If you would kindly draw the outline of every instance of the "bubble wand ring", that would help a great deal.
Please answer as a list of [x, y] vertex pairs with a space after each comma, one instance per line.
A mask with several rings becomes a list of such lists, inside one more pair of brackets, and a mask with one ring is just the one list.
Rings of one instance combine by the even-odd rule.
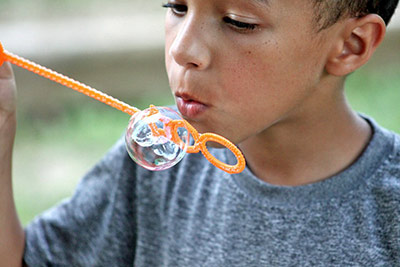
[[[236, 170], [240, 169], [242, 165], [245, 165], [245, 160], [241, 152], [235, 145], [225, 138], [216, 134], [210, 133], [205, 133], [200, 135], [195, 128], [186, 121], [182, 120], [175, 120], [167, 123], [172, 124], [172, 134], [171, 140], [175, 143], [180, 144], [183, 142], [177, 134], [177, 129], [180, 127], [186, 128], [192, 136], [196, 143], [192, 146], [187, 147], [187, 153], [197, 153], [201, 151], [207, 160], [215, 166], [229, 173], [236, 173]], [[237, 160], [237, 165], [232, 165], [226, 164], [222, 162], [213, 156], [208, 150], [206, 144], [209, 140], [215, 142], [227, 148], [236, 156]], [[150, 127], [154, 136], [165, 136], [165, 130], [157, 128], [155, 124], [150, 125]], [[149, 113], [154, 114], [158, 110], [153, 106], [151, 104], [150, 109], [154, 109]]]
[[[201, 152], [210, 163], [224, 171], [232, 174], [239, 173], [244, 170], [246, 164], [244, 157], [241, 152], [235, 145], [225, 138], [216, 134], [210, 133], [199, 134], [195, 128], [178, 115], [180, 119], [176, 119], [172, 120], [166, 117], [160, 117], [158, 123], [161, 123], [161, 128], [153, 121], [146, 125], [147, 135], [151, 134], [152, 138], [156, 138], [157, 142], [152, 148], [155, 154], [160, 155], [160, 149], [166, 151], [171, 148], [171, 143], [175, 145], [174, 152], [177, 150], [189, 153], [196, 153]], [[5, 50], [0, 41], [0, 66], [6, 61], [25, 69], [84, 94], [119, 110], [132, 116], [131, 121], [136, 122], [134, 118], [140, 113], [144, 113], [146, 119], [155, 116], [166, 108], [158, 108], [151, 105], [149, 109], [142, 111], [95, 89], [56, 72], [11, 53]], [[222, 162], [214, 157], [207, 149], [206, 143], [210, 141], [216, 142], [229, 149], [235, 156], [237, 160], [237, 165], [230, 165]], [[179, 127], [187, 130], [186, 134], [191, 135], [195, 144], [189, 147], [178, 133]], [[161, 170], [175, 165], [183, 156], [180, 155], [175, 158], [179, 158], [174, 164], [165, 164], [166, 167], [160, 168], [147, 168], [154, 170]], [[135, 155], [129, 153], [133, 160], [146, 168], [146, 166], [136, 159]], [[129, 145], [127, 141], [127, 146], [128, 152], [130, 152]], [[126, 141], [128, 135], [127, 130]], [[139, 124], [142, 123], [139, 119]]]

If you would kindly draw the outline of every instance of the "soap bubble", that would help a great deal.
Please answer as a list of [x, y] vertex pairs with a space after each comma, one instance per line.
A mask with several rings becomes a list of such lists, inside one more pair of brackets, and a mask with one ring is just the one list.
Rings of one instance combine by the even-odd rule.
[[179, 114], [170, 108], [162, 107], [151, 107], [133, 115], [130, 120], [125, 136], [126, 148], [131, 158], [137, 163], [143, 167], [150, 170], [164, 170], [173, 166], [179, 162], [184, 156], [189, 143], [189, 133], [187, 129], [182, 127], [177, 127], [172, 121], [184, 119]]

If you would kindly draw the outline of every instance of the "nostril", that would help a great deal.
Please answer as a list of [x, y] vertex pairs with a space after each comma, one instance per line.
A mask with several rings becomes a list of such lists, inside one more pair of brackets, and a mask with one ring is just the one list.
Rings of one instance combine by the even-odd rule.
[[197, 64], [192, 62], [188, 64], [191, 65], [196, 68], [201, 66], [199, 65], [201, 64]]

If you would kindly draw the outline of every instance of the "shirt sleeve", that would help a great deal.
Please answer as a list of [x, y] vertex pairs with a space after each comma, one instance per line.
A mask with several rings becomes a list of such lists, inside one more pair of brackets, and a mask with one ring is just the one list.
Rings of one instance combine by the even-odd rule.
[[28, 266], [131, 266], [134, 258], [136, 224], [134, 207], [135, 195], [135, 165], [126, 152], [123, 140], [120, 140], [111, 150], [81, 181], [72, 197], [62, 202], [57, 206], [34, 219], [26, 228], [26, 241], [24, 259]]

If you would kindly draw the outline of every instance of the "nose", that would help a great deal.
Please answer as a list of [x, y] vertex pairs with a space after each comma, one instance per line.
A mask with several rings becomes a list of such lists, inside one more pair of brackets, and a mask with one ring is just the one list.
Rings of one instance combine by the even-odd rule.
[[208, 43], [207, 40], [209, 37], [205, 30], [205, 26], [199, 23], [199, 21], [192, 17], [187, 16], [177, 27], [176, 35], [171, 44], [169, 51], [170, 56], [174, 59], [176, 63], [184, 67], [189, 68], [195, 68], [200, 70], [208, 68], [211, 62], [211, 47]]

